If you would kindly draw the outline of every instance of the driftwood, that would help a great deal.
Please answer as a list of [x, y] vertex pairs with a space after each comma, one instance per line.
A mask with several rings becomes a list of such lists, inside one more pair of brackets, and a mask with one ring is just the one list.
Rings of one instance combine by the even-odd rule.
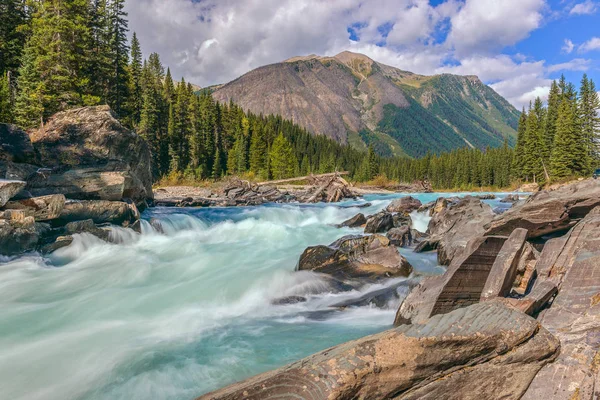
[[313, 174], [305, 176], [276, 180], [260, 182], [256, 184], [257, 186], [268, 185], [275, 185], [285, 183], [300, 181], [305, 180], [309, 181], [313, 181], [317, 179], [333, 176], [337, 176], [348, 175], [349, 173], [347, 170], [342, 172], [337, 172], [314, 175]]

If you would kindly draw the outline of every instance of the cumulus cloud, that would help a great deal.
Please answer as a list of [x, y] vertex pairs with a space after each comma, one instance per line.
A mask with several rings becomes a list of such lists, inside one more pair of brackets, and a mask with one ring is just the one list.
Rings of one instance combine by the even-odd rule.
[[598, 4], [591, 0], [587, 0], [585, 1], [577, 4], [573, 6], [569, 12], [570, 15], [580, 15], [593, 14], [597, 11], [598, 7]]
[[545, 5], [544, 0], [467, 0], [463, 7], [452, 19], [452, 29], [448, 40], [455, 48], [459, 54], [474, 52], [490, 52], [515, 43], [528, 36], [531, 31], [539, 27], [542, 20], [542, 11]]
[[561, 49], [563, 53], [569, 54], [573, 51], [574, 47], [575, 47], [573, 42], [570, 40], [565, 38], [564, 43]]
[[600, 50], [600, 37], [593, 37], [579, 46], [578, 48], [578, 52], [583, 53], [596, 50]]
[[[184, 76], [188, 81], [204, 86], [227, 82], [255, 68], [299, 55], [333, 55], [345, 50], [362, 53], [380, 62], [420, 74], [451, 73], [477, 75], [517, 106], [548, 85], [547, 74], [550, 70], [543, 61], [532, 61], [521, 55], [511, 57], [497, 53], [504, 47], [512, 45], [527, 36], [542, 23], [545, 4], [544, 0], [449, 0], [435, 6], [424, 0], [292, 0], [127, 0], [131, 32], [137, 31], [144, 53], [159, 52], [165, 65], [170, 65], [174, 77]], [[583, 68], [582, 62], [573, 60], [559, 68]], [[574, 46], [572, 42], [565, 40], [565, 45]]]

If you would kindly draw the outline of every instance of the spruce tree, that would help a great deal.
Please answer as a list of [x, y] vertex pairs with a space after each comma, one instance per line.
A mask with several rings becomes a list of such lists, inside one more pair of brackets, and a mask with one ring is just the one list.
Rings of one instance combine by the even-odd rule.
[[131, 43], [131, 55], [129, 67], [129, 103], [127, 106], [129, 113], [127, 120], [129, 127], [137, 127], [140, 122], [143, 104], [142, 83], [142, 57], [141, 48], [135, 32], [134, 31]]
[[281, 132], [275, 139], [270, 150], [270, 165], [273, 178], [277, 180], [292, 177], [295, 171], [297, 161], [290, 144]]
[[27, 37], [27, 33], [26, 25], [28, 21], [28, 15], [24, 0], [0, 0], [0, 76], [5, 76], [9, 71], [15, 76], [20, 66], [22, 53], [24, 48]]
[[600, 101], [593, 81], [588, 79], [587, 74], [584, 74], [581, 82], [580, 97], [578, 105], [579, 117], [581, 126], [582, 138], [585, 142], [585, 146], [590, 163], [588, 165], [585, 172], [590, 173], [592, 168], [596, 166], [598, 161], [598, 134], [600, 126], [600, 119], [597, 112], [600, 108]]
[[521, 115], [519, 119], [517, 133], [517, 141], [514, 153], [515, 153], [513, 164], [513, 170], [516, 178], [522, 178], [524, 175], [523, 171], [524, 167], [524, 156], [526, 135], [527, 121], [527, 114], [524, 107], [523, 108]]
[[255, 174], [262, 177], [267, 178], [266, 167], [267, 146], [265, 141], [262, 135], [262, 131], [254, 130], [252, 133], [249, 154], [250, 170]]
[[12, 98], [11, 90], [8, 79], [8, 74], [3, 75], [5, 76], [0, 76], [0, 123], [12, 123], [14, 119], [13, 112], [13, 106], [11, 96]]
[[127, 38], [128, 27], [127, 14], [124, 10], [124, 6], [125, 0], [111, 0], [109, 4], [109, 35], [108, 54], [111, 70], [110, 76], [108, 80], [108, 86], [107, 101], [111, 108], [119, 117], [123, 118], [127, 117], [128, 113], [127, 106], [129, 98], [128, 54], [129, 48]]
[[547, 114], [545, 128], [545, 145], [548, 153], [551, 153], [554, 141], [554, 136], [556, 131], [556, 127], [558, 116], [558, 110], [560, 105], [561, 97], [561, 93], [558, 85], [556, 81], [554, 80], [551, 85], [551, 87], [548, 98]]
[[559, 108], [555, 137], [551, 161], [551, 167], [552, 175], [559, 178], [570, 176], [575, 173], [576, 165], [574, 158], [574, 149], [576, 146], [576, 134], [573, 122], [574, 117], [573, 113], [573, 109], [569, 101], [562, 101]]

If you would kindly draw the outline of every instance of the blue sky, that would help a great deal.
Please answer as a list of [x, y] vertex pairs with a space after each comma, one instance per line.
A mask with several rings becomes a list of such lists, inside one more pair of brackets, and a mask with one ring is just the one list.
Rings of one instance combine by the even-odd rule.
[[578, 83], [584, 71], [600, 85], [600, 0], [128, 0], [127, 4], [130, 20], [130, 30], [138, 33], [144, 53], [158, 52], [176, 77], [184, 76], [187, 80], [202, 86], [227, 82], [257, 67], [300, 55], [334, 55], [345, 50], [363, 53], [380, 62], [417, 73], [429, 75], [443, 73], [477, 75], [517, 107], [524, 105], [537, 96], [544, 97], [552, 80], [564, 73], [568, 80]]

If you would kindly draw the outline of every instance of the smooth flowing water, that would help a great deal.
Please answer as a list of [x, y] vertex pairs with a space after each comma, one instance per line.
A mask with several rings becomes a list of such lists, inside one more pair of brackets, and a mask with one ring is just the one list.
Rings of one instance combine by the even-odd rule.
[[[330, 293], [326, 282], [314, 273], [294, 271], [300, 254], [307, 246], [330, 243], [346, 234], [361, 233], [360, 229], [337, 229], [334, 225], [356, 214], [360, 209], [351, 206], [371, 201], [372, 206], [359, 211], [368, 214], [378, 211], [398, 196], [367, 196], [363, 200], [332, 205], [271, 205], [243, 208], [149, 209], [143, 218], [160, 220], [163, 232], [158, 232], [146, 221], [141, 235], [119, 228], [113, 228], [111, 234], [118, 244], [109, 244], [86, 234], [76, 235], [72, 244], [46, 257], [32, 254], [12, 259], [0, 258], [0, 398], [13, 400], [120, 399], [144, 399], [187, 400], [232, 382], [288, 363], [330, 346], [389, 328], [392, 324], [397, 304], [381, 309], [364, 306], [339, 310], [329, 307], [334, 303], [357, 297], [374, 287], [343, 293]], [[435, 254], [417, 254], [408, 249], [400, 249], [418, 271], [424, 274], [442, 273], [444, 269], [436, 265]], [[307, 302], [273, 306], [273, 300], [290, 295], [305, 295]], [[414, 226], [424, 231], [429, 220], [425, 215], [413, 214]], [[416, 195], [424, 203], [438, 198], [437, 194]], [[399, 280], [391, 280], [382, 286], [396, 284]]]

